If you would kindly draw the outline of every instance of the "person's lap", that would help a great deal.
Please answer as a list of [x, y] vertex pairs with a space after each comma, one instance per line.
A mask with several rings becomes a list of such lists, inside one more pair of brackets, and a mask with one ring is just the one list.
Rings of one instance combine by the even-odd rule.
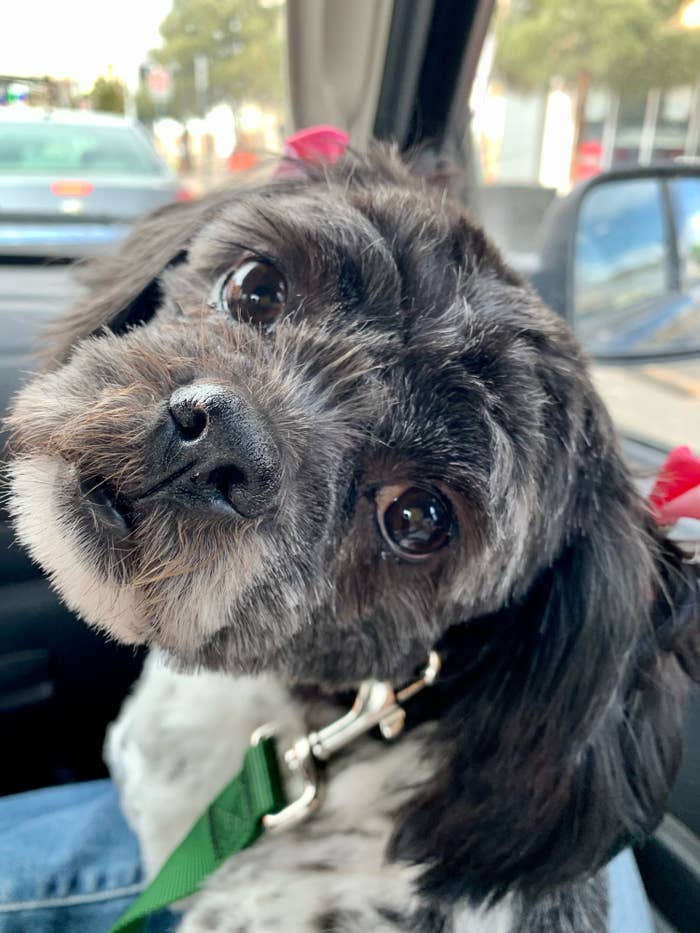
[[[143, 887], [137, 842], [121, 814], [115, 789], [109, 780], [57, 787], [0, 799], [0, 933], [106, 933]], [[652, 933], [654, 929], [642, 884], [631, 852], [625, 851], [616, 857], [608, 868], [611, 902], [610, 933]], [[161, 914], [149, 921], [148, 933], [165, 933], [177, 923], [172, 916]]]
[[[105, 933], [143, 888], [138, 844], [121, 814], [115, 789], [109, 780], [56, 787], [0, 799], [0, 933]], [[173, 925], [166, 916], [148, 926], [149, 933], [162, 933]]]

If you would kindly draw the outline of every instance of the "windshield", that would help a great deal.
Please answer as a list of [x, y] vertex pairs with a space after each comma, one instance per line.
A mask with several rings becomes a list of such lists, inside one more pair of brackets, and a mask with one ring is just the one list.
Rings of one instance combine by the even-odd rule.
[[130, 126], [112, 126], [61, 124], [48, 120], [42, 123], [0, 123], [0, 174], [87, 174], [94, 175], [129, 174], [163, 176], [167, 170], [145, 139], [141, 138]]

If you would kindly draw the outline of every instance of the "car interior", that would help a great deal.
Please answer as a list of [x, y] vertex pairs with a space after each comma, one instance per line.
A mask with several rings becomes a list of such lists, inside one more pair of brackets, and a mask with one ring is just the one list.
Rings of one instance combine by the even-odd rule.
[[[363, 147], [371, 137], [394, 142], [401, 151], [414, 153], [418, 164], [437, 165], [449, 175], [451, 186], [500, 244], [509, 260], [584, 337], [603, 386], [609, 386], [613, 416], [621, 396], [617, 388], [626, 379], [643, 388], [650, 382], [649, 366], [665, 384], [669, 409], [679, 404], [678, 428], [669, 443], [653, 425], [653, 404], [633, 424], [620, 423], [622, 447], [646, 489], [672, 446], [700, 439], [700, 288], [684, 259], [683, 229], [671, 202], [674, 179], [687, 178], [700, 189], [700, 158], [661, 167], [650, 164], [603, 173], [558, 197], [552, 189], [524, 187], [507, 179], [492, 190], [482, 184], [483, 167], [474, 146], [469, 101], [496, 13], [496, 0], [356, 0], [286, 0], [286, 41], [290, 130], [316, 124], [333, 124], [349, 131], [354, 146]], [[0, 745], [3, 750], [0, 795], [107, 775], [102, 756], [104, 733], [143, 665], [144, 652], [105, 641], [61, 605], [44, 576], [15, 542], [6, 511], [0, 514]], [[580, 225], [587, 199], [601, 186], [621, 185], [642, 179], [654, 187], [650, 197], [659, 199], [670, 234], [659, 247], [659, 266], [673, 287], [664, 286], [665, 308], [645, 300], [633, 314], [627, 306], [605, 311], [605, 327], [600, 326], [601, 314], [581, 314], [582, 269], [575, 264], [582, 240]], [[635, 853], [659, 930], [700, 931], [700, 696], [689, 704], [684, 759], [665, 817], [653, 838]], [[46, 325], [74, 301], [80, 290], [71, 265], [59, 256], [0, 256], [0, 408], [4, 410], [25, 373], [37, 365], [35, 355]], [[603, 228], [612, 236], [610, 216], [591, 224], [592, 237]], [[102, 159], [100, 151], [86, 150], [83, 160]], [[0, 130], [0, 161], [11, 158], [4, 146]]]

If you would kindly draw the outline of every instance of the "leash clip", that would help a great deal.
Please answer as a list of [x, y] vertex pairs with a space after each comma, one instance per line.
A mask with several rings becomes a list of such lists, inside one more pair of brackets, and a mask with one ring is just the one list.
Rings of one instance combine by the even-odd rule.
[[[361, 683], [352, 707], [346, 714], [322, 728], [297, 739], [283, 755], [284, 764], [291, 774], [301, 779], [302, 791], [294, 801], [281, 810], [263, 817], [263, 825], [269, 830], [287, 829], [303, 820], [317, 808], [320, 799], [321, 779], [318, 763], [326, 761], [357, 738], [378, 725], [383, 737], [390, 740], [396, 738], [403, 730], [406, 714], [402, 704], [434, 682], [440, 672], [440, 658], [436, 651], [431, 651], [425, 668], [419, 678], [396, 692], [389, 681], [368, 680]], [[275, 734], [274, 724], [266, 724], [255, 731], [251, 738], [251, 745], [258, 745], [261, 740]]]

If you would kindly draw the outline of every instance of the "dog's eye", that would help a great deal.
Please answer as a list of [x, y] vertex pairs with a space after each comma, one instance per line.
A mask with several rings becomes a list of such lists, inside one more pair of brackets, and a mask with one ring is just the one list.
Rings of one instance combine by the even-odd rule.
[[450, 540], [453, 523], [451, 509], [443, 496], [435, 490], [417, 486], [404, 485], [381, 487], [376, 497], [378, 523], [383, 536], [392, 548], [404, 557], [415, 560], [423, 558], [446, 546]]
[[271, 263], [255, 260], [246, 260], [223, 281], [221, 293], [221, 303], [226, 310], [233, 315], [254, 324], [268, 325], [274, 322], [284, 310], [287, 294], [287, 287], [284, 277]]

